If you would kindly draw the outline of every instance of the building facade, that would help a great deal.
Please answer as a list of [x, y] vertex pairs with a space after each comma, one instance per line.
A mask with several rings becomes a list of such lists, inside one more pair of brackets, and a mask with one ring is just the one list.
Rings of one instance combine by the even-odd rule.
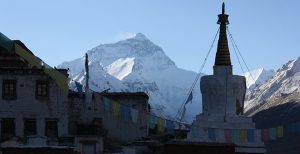
[[[34, 136], [39, 137], [46, 137], [49, 139], [58, 139], [60, 137], [68, 135], [68, 97], [64, 94], [62, 90], [51, 77], [44, 72], [43, 68], [37, 68], [29, 64], [26, 60], [19, 56], [13, 51], [8, 51], [1, 47], [0, 56], [1, 61], [0, 64], [0, 92], [1, 96], [0, 101], [0, 118], [1, 140], [3, 141], [11, 139], [11, 137], [16, 137], [21, 139], [25, 142], [30, 141], [27, 139]], [[13, 41], [25, 48], [28, 53], [33, 55], [31, 51], [20, 41]], [[67, 76], [67, 70], [62, 70], [61, 68], [60, 72]]]

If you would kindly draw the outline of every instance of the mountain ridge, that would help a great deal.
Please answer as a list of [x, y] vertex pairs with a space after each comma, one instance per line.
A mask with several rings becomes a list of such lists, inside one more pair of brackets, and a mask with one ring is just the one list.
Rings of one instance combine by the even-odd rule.
[[[194, 72], [185, 70], [177, 67], [175, 63], [164, 53], [163, 49], [152, 42], [144, 35], [141, 33], [137, 33], [134, 37], [119, 41], [115, 43], [106, 44], [102, 44], [88, 51], [90, 74], [95, 78], [90, 80], [99, 85], [103, 84], [107, 87], [101, 88], [93, 87], [95, 91], [99, 91], [109, 87], [113, 92], [120, 91], [137, 92], [141, 91], [147, 93], [149, 96], [149, 103], [151, 104], [153, 113], [171, 119], [175, 116], [177, 112], [184, 100], [197, 74]], [[84, 57], [81, 57], [72, 61], [64, 62], [58, 67], [63, 68], [69, 68], [70, 77], [74, 80], [84, 84]], [[185, 120], [190, 122], [195, 115], [200, 113], [202, 108], [201, 103], [200, 84], [198, 79], [197, 87], [194, 88], [194, 102], [187, 105], [188, 111]], [[106, 82], [103, 83], [97, 83], [100, 79]], [[104, 84], [108, 82], [110, 84]], [[113, 83], [116, 85], [110, 85]]]

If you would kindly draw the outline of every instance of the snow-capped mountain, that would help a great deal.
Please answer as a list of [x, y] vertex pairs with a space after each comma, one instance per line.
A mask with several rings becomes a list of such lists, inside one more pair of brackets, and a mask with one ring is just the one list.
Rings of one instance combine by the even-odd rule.
[[249, 72], [247, 72], [241, 75], [245, 76], [246, 80], [246, 85], [249, 90], [250, 90], [254, 89], [256, 85], [259, 85], [263, 83], [273, 76], [275, 73], [276, 72], [272, 69], [268, 70], [263, 68], [260, 68]]
[[[172, 60], [167, 56], [161, 48], [150, 41], [145, 35], [138, 33], [134, 37], [111, 44], [102, 44], [88, 51], [90, 75], [90, 84], [95, 85], [96, 86], [90, 86], [92, 90], [99, 91], [110, 88], [110, 92], [127, 91], [133, 92], [142, 91], [149, 95], [149, 103], [151, 104], [152, 110], [155, 114], [169, 118], [174, 117], [186, 97], [189, 90], [196, 76], [195, 72], [185, 70], [178, 68]], [[62, 63], [59, 67], [62, 68], [69, 68], [70, 77], [74, 80], [84, 83], [84, 57], [71, 61]], [[193, 92], [193, 103], [187, 105], [186, 120], [191, 121], [194, 116], [202, 111], [199, 80]]]
[[245, 109], [248, 114], [252, 115], [260, 111], [292, 101], [298, 101], [292, 96], [297, 95], [300, 91], [300, 56], [296, 59], [290, 61], [282, 66], [282, 68], [278, 69], [274, 75], [268, 80], [264, 83], [254, 88], [251, 92], [247, 94], [246, 99], [245, 105]]

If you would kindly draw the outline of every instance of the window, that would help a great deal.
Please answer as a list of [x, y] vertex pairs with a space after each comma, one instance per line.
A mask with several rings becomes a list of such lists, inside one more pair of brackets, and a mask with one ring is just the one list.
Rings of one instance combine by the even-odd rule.
[[2, 91], [2, 98], [5, 99], [15, 99], [16, 97], [16, 80], [3, 80]]
[[25, 119], [24, 122], [24, 134], [25, 136], [36, 135], [37, 133], [36, 124], [36, 120], [34, 119]]
[[46, 81], [37, 81], [36, 84], [36, 98], [47, 98], [48, 96], [48, 82]]
[[14, 136], [15, 136], [15, 119], [13, 118], [3, 118], [1, 121], [1, 138], [5, 140], [9, 139]]
[[57, 123], [57, 119], [46, 119], [45, 133], [45, 137], [46, 136], [50, 138], [54, 138], [58, 137], [58, 130]]

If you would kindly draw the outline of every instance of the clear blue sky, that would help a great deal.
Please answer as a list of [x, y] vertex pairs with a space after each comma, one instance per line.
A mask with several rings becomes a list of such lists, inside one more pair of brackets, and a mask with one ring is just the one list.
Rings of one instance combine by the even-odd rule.
[[[216, 23], [217, 17], [221, 10], [221, 3], [224, 1], [214, 0], [119, 0], [50, 0], [46, 1], [34, 0], [13, 0], [5, 1], [1, 1], [0, 17], [1, 21], [0, 27], [0, 31], [12, 39], [19, 39], [25, 43], [34, 53], [50, 65], [55, 66], [64, 61], [68, 61], [83, 56], [84, 52], [100, 44], [114, 42], [124, 38], [126, 34], [141, 32], [158, 45], [163, 48], [166, 53], [179, 67], [190, 70], [198, 71], [206, 53], [207, 52], [218, 27]], [[255, 69], [259, 67], [270, 68], [278, 68], [290, 59], [294, 59], [300, 56], [300, 0], [225, 0], [226, 6], [226, 13], [230, 15], [229, 18], [230, 23], [229, 27], [250, 69]], [[204, 71], [204, 73], [211, 73], [215, 52], [214, 48]], [[239, 73], [240, 71], [233, 49], [231, 49], [231, 53], [235, 72]]]

